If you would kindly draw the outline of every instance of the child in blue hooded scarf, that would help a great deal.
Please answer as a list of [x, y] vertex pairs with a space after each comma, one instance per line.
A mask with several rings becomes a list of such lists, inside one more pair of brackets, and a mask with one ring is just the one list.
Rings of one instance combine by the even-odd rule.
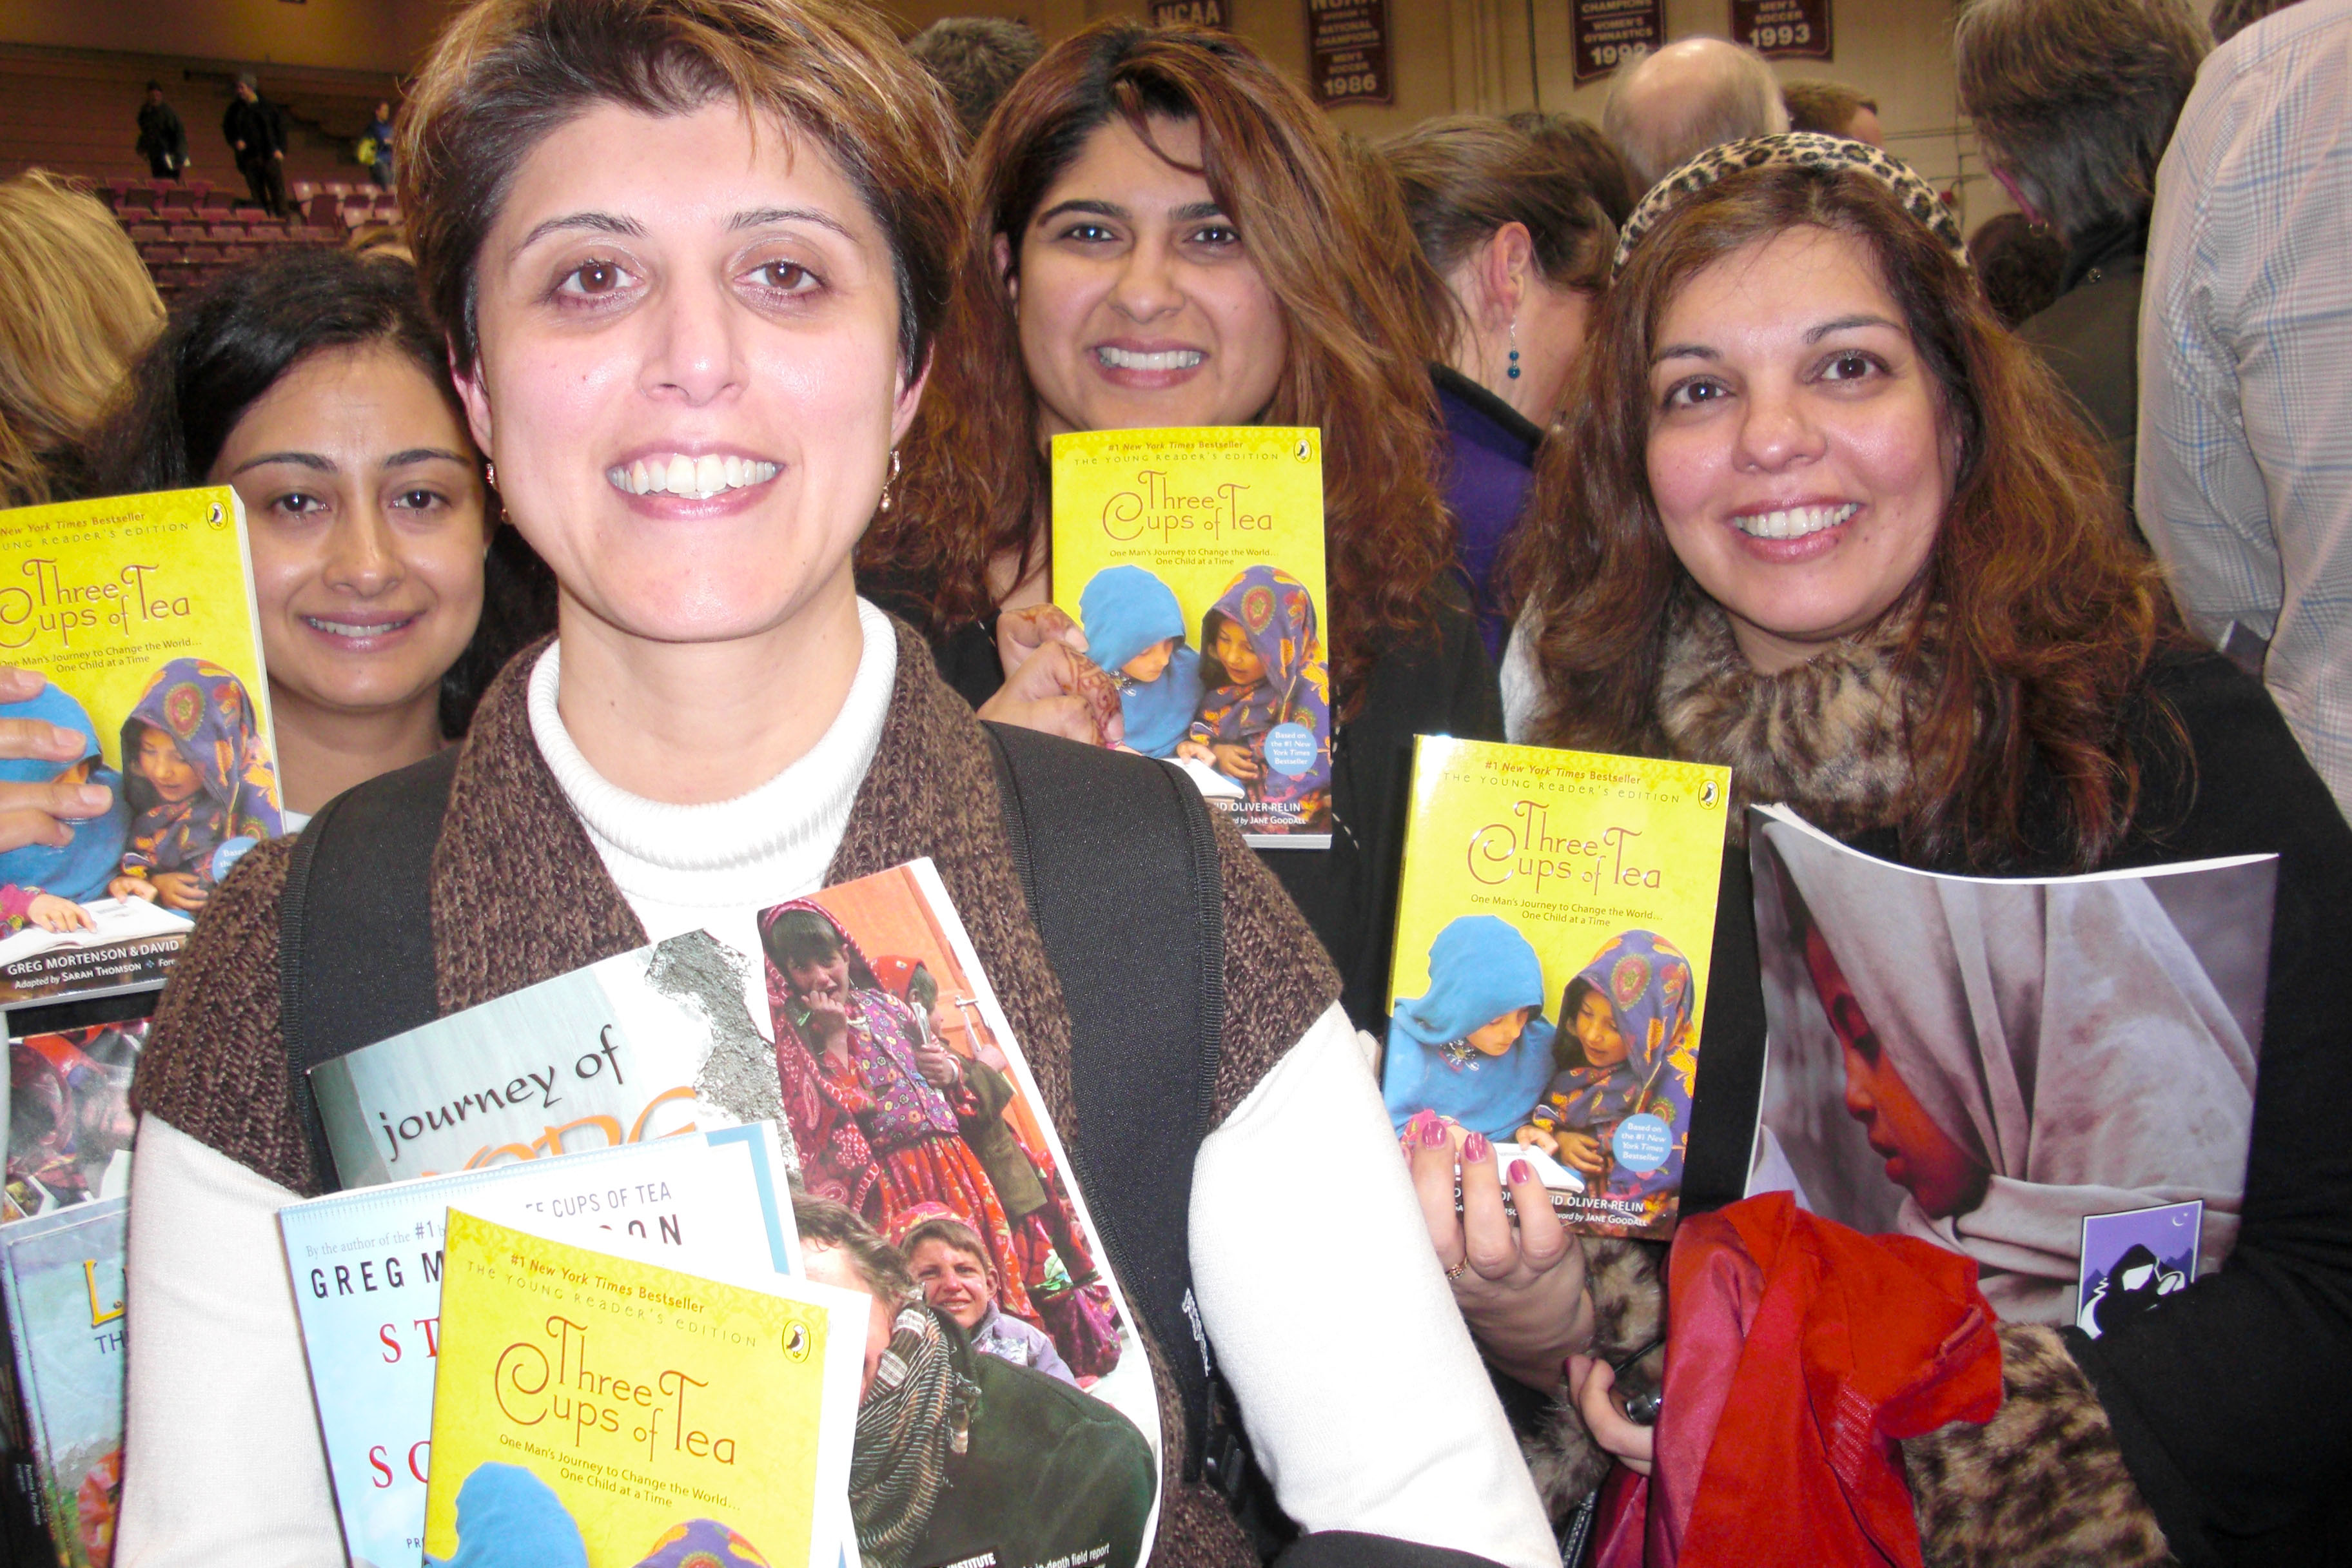
[[121, 777], [105, 764], [94, 726], [79, 702], [51, 684], [33, 698], [0, 706], [0, 718], [40, 721], [81, 735], [84, 752], [77, 761], [60, 769], [54, 761], [26, 758], [0, 759], [0, 780], [16, 783], [94, 784], [110, 789], [114, 802], [103, 816], [70, 824], [71, 841], [65, 846], [27, 845], [0, 854], [0, 925], [12, 931], [32, 924], [52, 931], [89, 928], [93, 923], [79, 905], [104, 897], [122, 851], [130, 820]]
[[153, 674], [121, 732], [127, 795], [136, 813], [110, 890], [118, 897], [140, 897], [193, 916], [226, 868], [218, 851], [236, 849], [283, 831], [277, 777], [249, 697], [233, 671], [199, 658], [172, 659]]
[[1429, 951], [1430, 985], [1422, 997], [1400, 1001], [1390, 1021], [1383, 1076], [1383, 1097], [1399, 1133], [1416, 1113], [1427, 1110], [1495, 1142], [1507, 1142], [1527, 1121], [1554, 1071], [1550, 1050], [1555, 1026], [1541, 1016], [1544, 982], [1540, 961], [1529, 942], [1509, 922], [1489, 914], [1459, 917], [1442, 929]]
[[1146, 568], [1130, 564], [1109, 567], [1091, 577], [1080, 595], [1080, 619], [1092, 658], [1112, 675], [1120, 695], [1126, 748], [1151, 757], [1170, 757], [1185, 737], [1202, 694], [1200, 654], [1184, 643], [1185, 621], [1174, 592]]

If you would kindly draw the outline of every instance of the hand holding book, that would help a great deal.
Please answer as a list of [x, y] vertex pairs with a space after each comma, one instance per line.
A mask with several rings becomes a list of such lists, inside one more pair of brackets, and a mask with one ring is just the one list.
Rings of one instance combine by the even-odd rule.
[[1496, 1365], [1533, 1388], [1557, 1389], [1566, 1358], [1590, 1345], [1592, 1325], [1581, 1246], [1565, 1226], [1528, 1163], [1507, 1148], [1508, 1186], [1489, 1141], [1423, 1110], [1409, 1122], [1402, 1139], [1432, 1243], [1465, 1321]]

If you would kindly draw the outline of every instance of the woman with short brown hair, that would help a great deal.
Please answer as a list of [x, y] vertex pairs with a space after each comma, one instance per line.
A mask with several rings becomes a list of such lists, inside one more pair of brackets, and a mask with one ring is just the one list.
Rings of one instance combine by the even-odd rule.
[[[1068, 1148], [1087, 1149], [1073, 1113], [1073, 1023], [1024, 891], [984, 732], [911, 631], [856, 596], [850, 552], [883, 502], [931, 359], [952, 232], [956, 131], [935, 90], [870, 11], [834, 0], [482, 0], [456, 16], [411, 96], [398, 165], [427, 296], [440, 311], [460, 401], [509, 516], [557, 579], [557, 637], [519, 656], [486, 695], [455, 758], [362, 786], [376, 803], [446, 789], [425, 907], [409, 911], [444, 1015], [688, 930], [758, 954], [760, 910], [928, 855], [970, 932]], [[1237, 834], [1216, 835], [1225, 935], [1220, 1068], [1187, 1189], [1192, 1321], [1135, 1328], [1140, 1396], [1105, 1410], [1144, 1433], [1160, 1458], [1155, 1563], [1244, 1565], [1254, 1554], [1222, 1496], [1185, 1469], [1194, 1444], [1168, 1356], [1215, 1352], [1285, 1508], [1307, 1530], [1449, 1542], [1530, 1568], [1548, 1546], [1533, 1496], [1433, 1262], [1328, 963]], [[163, 995], [134, 1089], [142, 1109], [127, 1271], [132, 1318], [120, 1563], [317, 1564], [342, 1555], [274, 1212], [334, 1184], [298, 1111], [280, 1001], [279, 927], [292, 842], [255, 849], [215, 894]], [[934, 1531], [988, 1495], [936, 1424], [899, 1422], [889, 1401], [859, 1431], [864, 1485], [848, 1497], [865, 1561], [886, 1568], [936, 1563]], [[888, 1346], [940, 1392], [947, 1329], [922, 1312], [901, 1318]], [[1115, 1152], [1089, 1160], [1098, 1215], [1121, 1198]], [[1303, 1310], [1343, 1278], [1382, 1310]], [[1330, 1223], [1314, 1178], [1338, 1171], [1350, 1192], [1345, 1225]], [[1334, 1445], [1328, 1432], [1377, 1430], [1411, 1409], [1409, 1434]], [[990, 1178], [974, 1168], [952, 1201], [977, 1203]], [[1113, 1244], [1097, 1258], [1116, 1283], [1126, 1268]], [[334, 831], [342, 796], [307, 832]], [[1150, 767], [1088, 754], [1070, 765]], [[305, 912], [338, 890], [309, 883]]]

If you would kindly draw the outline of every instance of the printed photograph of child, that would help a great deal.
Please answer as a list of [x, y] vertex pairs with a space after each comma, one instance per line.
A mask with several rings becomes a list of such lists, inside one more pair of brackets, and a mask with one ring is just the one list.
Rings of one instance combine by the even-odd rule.
[[1080, 592], [1080, 624], [1088, 642], [1088, 656], [1108, 671], [1118, 689], [1125, 731], [1123, 748], [1153, 757], [1173, 757], [1191, 727], [1202, 699], [1201, 654], [1187, 644], [1185, 618], [1174, 591], [1145, 567], [1121, 564], [1097, 573]]
[[1208, 765], [1244, 791], [1243, 826], [1250, 831], [1329, 832], [1329, 683], [1318, 609], [1303, 584], [1276, 567], [1258, 564], [1237, 575], [1202, 617], [1200, 670], [1202, 689], [1199, 707], [1174, 755]]
[[194, 913], [244, 847], [282, 833], [281, 804], [275, 772], [261, 741], [254, 707], [241, 681], [231, 671], [205, 660], [180, 658], [157, 669], [121, 731], [125, 798], [133, 816], [111, 895], [148, 899], [176, 911]]
[[114, 801], [105, 815], [73, 824], [71, 842], [62, 847], [29, 844], [0, 854], [0, 931], [14, 931], [32, 926], [54, 932], [92, 929], [94, 923], [83, 905], [108, 896], [108, 886], [119, 865], [131, 822], [121, 776], [105, 764], [97, 731], [83, 704], [53, 683], [31, 699], [0, 706], [0, 719], [40, 721], [84, 737], [82, 757], [61, 768], [53, 762], [29, 758], [0, 759], [0, 780], [16, 783], [89, 784], [110, 789]]

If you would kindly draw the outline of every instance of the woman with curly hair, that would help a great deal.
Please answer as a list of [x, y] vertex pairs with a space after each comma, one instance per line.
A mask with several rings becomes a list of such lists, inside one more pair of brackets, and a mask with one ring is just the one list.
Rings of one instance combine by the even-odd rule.
[[[2035, 1321], [1999, 1325], [2005, 1396], [1989, 1423], [1944, 1425], [1902, 1444], [1927, 1562], [2143, 1563], [2324, 1557], [2344, 1509], [2326, 1483], [2352, 1461], [2351, 1062], [2341, 1044], [2352, 996], [2339, 934], [2352, 918], [2352, 833], [2260, 685], [2175, 633], [2156, 570], [2133, 550], [2094, 439], [2044, 366], [1997, 322], [1970, 279], [1957, 227], [1923, 181], [1865, 145], [1801, 133], [1717, 148], [1658, 186], [1631, 220], [1580, 374], [1581, 418], [1543, 461], [1517, 566], [1523, 609], [1505, 679], [1513, 735], [1538, 742], [1730, 764], [1735, 806], [1778, 800], [1861, 852], [1923, 870], [1990, 878], [2060, 876], [2243, 854], [2279, 858], [2261, 1063], [2237, 1247], [2223, 1266], [2096, 1342]], [[1592, 1474], [1571, 1459], [1587, 1439], [1646, 1467], [1651, 1437], [1612, 1402], [1610, 1368], [1654, 1335], [1655, 1275], [1564, 1238], [1544, 1213], [1515, 1233], [1491, 1182], [1467, 1194], [1467, 1229], [1426, 1203], [1441, 1261], [1468, 1260], [1456, 1296], [1494, 1358], [1546, 1372], [1558, 1402], [1545, 1470], [1562, 1502]], [[1732, 814], [1683, 1195], [1695, 1213], [1741, 1196], [1756, 1120], [1765, 1028], [1743, 811]], [[1552, 1278], [1573, 1260], [1602, 1285]]]
[[972, 153], [958, 275], [931, 394], [909, 443], [904, 504], [879, 519], [859, 552], [861, 586], [929, 629], [944, 673], [983, 715], [1096, 742], [1096, 705], [1075, 694], [1092, 675], [1070, 658], [1086, 645], [1068, 617], [1046, 605], [1050, 570], [1048, 438], [1056, 434], [1112, 428], [1265, 424], [1319, 426], [1323, 430], [1332, 746], [1333, 847], [1265, 857], [1341, 968], [1347, 1010], [1360, 1027], [1381, 1027], [1401, 852], [1404, 778], [1414, 732], [1498, 736], [1493, 672], [1448, 568], [1454, 542], [1435, 475], [1443, 433], [1416, 351], [1423, 331], [1358, 201], [1336, 134], [1299, 88], [1246, 46], [1223, 34], [1105, 22], [1057, 45], [1007, 94]]

